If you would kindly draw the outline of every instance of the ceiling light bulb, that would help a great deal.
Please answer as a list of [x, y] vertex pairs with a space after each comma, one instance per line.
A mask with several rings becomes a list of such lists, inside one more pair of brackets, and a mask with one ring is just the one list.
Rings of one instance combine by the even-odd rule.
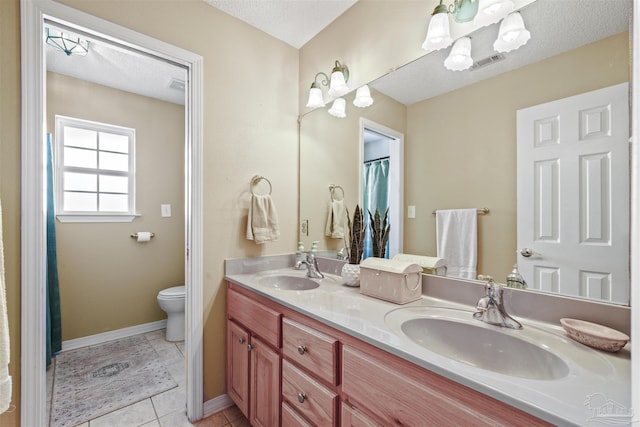
[[449, 46], [454, 42], [450, 35], [450, 30], [449, 19], [446, 6], [444, 6], [441, 1], [440, 5], [435, 8], [429, 23], [428, 28], [427, 35], [423, 44], [422, 48], [427, 51], [433, 51], [443, 49]]
[[311, 108], [321, 108], [325, 106], [321, 89], [317, 87], [314, 82], [310, 90], [308, 101], [306, 107]]
[[478, 12], [473, 22], [476, 26], [481, 27], [491, 25], [498, 22], [504, 18], [513, 10], [515, 6], [512, 0], [479, 0]]
[[333, 103], [331, 108], [328, 111], [329, 114], [335, 117], [340, 118], [345, 118], [346, 116], [346, 102], [344, 98], [337, 98]]
[[340, 96], [344, 95], [350, 91], [346, 83], [346, 80], [342, 70], [336, 70], [335, 68], [331, 75], [330, 84], [328, 92], [329, 96]]
[[369, 107], [373, 104], [373, 100], [370, 94], [370, 90], [367, 84], [357, 89], [355, 98], [353, 103], [356, 107], [363, 108]]
[[444, 62], [445, 68], [452, 71], [461, 71], [469, 69], [473, 63], [471, 56], [471, 39], [468, 37], [463, 37], [458, 39], [453, 46], [449, 55]]
[[504, 53], [517, 49], [526, 44], [531, 37], [530, 32], [526, 29], [521, 15], [517, 12], [514, 12], [504, 19], [500, 25], [499, 34], [493, 46], [497, 52]]

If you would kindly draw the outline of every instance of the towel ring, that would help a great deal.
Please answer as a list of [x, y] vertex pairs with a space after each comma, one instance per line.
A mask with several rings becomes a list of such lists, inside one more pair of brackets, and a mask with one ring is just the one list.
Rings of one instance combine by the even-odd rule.
[[266, 181], [267, 185], [268, 183], [269, 189], [268, 194], [270, 195], [272, 192], [272, 185], [270, 181], [266, 178], [262, 176], [258, 175], [256, 175], [251, 179], [250, 186], [250, 190], [253, 195], [259, 195], [254, 191], [254, 187], [261, 181]]
[[344, 189], [339, 185], [330, 184], [329, 187], [330, 194], [331, 198], [332, 201], [336, 201], [335, 194], [335, 190], [338, 189], [342, 191], [342, 199], [339, 200], [344, 200], [345, 194]]

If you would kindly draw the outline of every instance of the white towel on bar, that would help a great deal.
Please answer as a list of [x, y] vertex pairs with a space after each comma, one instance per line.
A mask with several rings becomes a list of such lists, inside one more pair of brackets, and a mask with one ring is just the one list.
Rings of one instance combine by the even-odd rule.
[[249, 240], [253, 240], [259, 244], [277, 240], [280, 234], [278, 218], [274, 203], [269, 194], [261, 195], [257, 195], [253, 194], [249, 210], [246, 237]]
[[453, 210], [436, 210], [436, 217], [437, 245], [437, 256], [446, 259], [447, 263], [447, 276], [452, 276], [475, 279], [477, 266], [477, 209], [455, 209]]
[[10, 407], [12, 396], [12, 382], [8, 367], [10, 359], [10, 347], [8, 317], [7, 313], [6, 292], [4, 268], [4, 259], [2, 229], [2, 221], [1, 202], [0, 205], [0, 414], [7, 411]]
[[345, 237], [346, 208], [345, 210], [344, 200], [330, 200], [328, 206], [328, 213], [325, 231], [325, 235], [331, 238], [337, 238], [341, 239]]

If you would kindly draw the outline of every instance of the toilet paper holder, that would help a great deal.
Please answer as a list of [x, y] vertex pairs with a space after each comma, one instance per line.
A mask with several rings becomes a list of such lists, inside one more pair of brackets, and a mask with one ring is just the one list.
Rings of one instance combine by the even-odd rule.
[[[137, 239], [138, 237], [138, 233], [136, 232], [137, 233], [133, 233], [129, 236], [132, 238], [133, 238]], [[151, 238], [155, 237], [155, 233], [151, 232], [150, 235]]]

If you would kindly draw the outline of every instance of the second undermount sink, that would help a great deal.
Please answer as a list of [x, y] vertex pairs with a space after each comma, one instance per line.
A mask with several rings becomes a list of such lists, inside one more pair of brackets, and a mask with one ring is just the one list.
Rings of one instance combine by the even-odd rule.
[[478, 368], [516, 377], [538, 380], [553, 380], [566, 377], [569, 373], [569, 367], [564, 360], [541, 345], [535, 344], [517, 335], [527, 334], [527, 330], [510, 330], [486, 324], [472, 318], [472, 312], [448, 309], [428, 308], [418, 316], [407, 315], [400, 309], [387, 315], [387, 323], [395, 324], [408, 339], [430, 351]]
[[258, 280], [260, 285], [282, 290], [297, 290], [297, 291], [314, 289], [319, 287], [319, 283], [309, 278], [300, 276], [280, 274], [278, 275], [272, 275], [263, 277]]

